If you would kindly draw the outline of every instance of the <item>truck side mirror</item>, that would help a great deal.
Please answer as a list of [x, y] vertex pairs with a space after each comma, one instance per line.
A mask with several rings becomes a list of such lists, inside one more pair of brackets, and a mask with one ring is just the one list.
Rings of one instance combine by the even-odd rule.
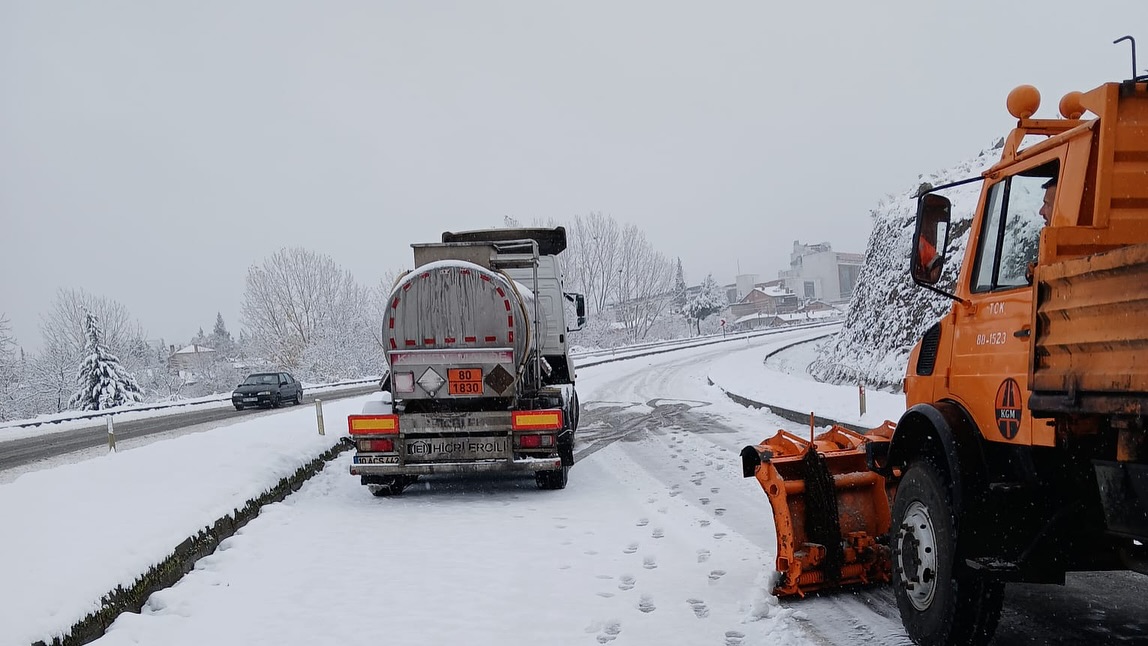
[[577, 326], [567, 330], [568, 332], [581, 330], [584, 326], [586, 322], [586, 307], [584, 295], [575, 293], [564, 293], [563, 295], [566, 300], [574, 302], [575, 306], [575, 312], [577, 319]]
[[947, 247], [951, 215], [951, 203], [949, 199], [934, 193], [927, 193], [919, 196], [913, 246], [910, 259], [911, 275], [915, 283], [931, 286], [939, 281], [945, 261], [945, 251]]

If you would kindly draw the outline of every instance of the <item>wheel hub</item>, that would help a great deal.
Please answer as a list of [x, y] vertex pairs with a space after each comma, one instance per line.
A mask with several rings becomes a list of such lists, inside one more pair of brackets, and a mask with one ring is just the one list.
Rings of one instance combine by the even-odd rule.
[[906, 591], [908, 599], [918, 611], [924, 611], [930, 606], [935, 595], [937, 582], [936, 532], [927, 508], [920, 501], [913, 501], [906, 511], [905, 518], [897, 533], [895, 549], [899, 582]]

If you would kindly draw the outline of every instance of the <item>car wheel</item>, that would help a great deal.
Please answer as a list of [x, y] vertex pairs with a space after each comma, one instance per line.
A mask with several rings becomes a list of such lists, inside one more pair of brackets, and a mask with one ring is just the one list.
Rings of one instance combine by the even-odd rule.
[[272, 408], [280, 408], [281, 404], [280, 395], [276, 394], [272, 396], [271, 404]]
[[895, 495], [892, 514], [891, 543], [893, 548], [894, 592], [905, 629], [915, 643], [956, 643], [978, 645], [987, 643], [995, 630], [1002, 607], [1004, 586], [1002, 582], [965, 571], [956, 562], [959, 529], [956, 525], [948, 484], [934, 464], [927, 460], [920, 460], [909, 465]]
[[236, 410], [237, 411], [242, 411], [244, 407], [240, 404], [235, 404], [234, 407]]
[[295, 405], [299, 405], [302, 403], [303, 395], [301, 390], [296, 393], [295, 397], [294, 402]]

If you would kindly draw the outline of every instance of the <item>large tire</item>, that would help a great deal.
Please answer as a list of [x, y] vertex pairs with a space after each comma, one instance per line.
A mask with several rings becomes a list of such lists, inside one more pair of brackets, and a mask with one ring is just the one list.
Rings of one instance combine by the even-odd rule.
[[271, 403], [271, 407], [277, 409], [281, 407], [281, 399], [279, 394], [272, 395]]
[[568, 480], [568, 475], [570, 467], [565, 466], [557, 470], [541, 471], [535, 472], [536, 484], [539, 489], [548, 490], [558, 490], [566, 488]]
[[294, 405], [300, 405], [302, 402], [303, 397], [302, 392], [301, 390], [296, 393], [294, 400]]
[[898, 487], [894, 500], [890, 541], [893, 550], [894, 590], [903, 624], [911, 640], [922, 646], [984, 645], [989, 642], [996, 628], [1003, 600], [1003, 583], [971, 572], [956, 563], [958, 528], [948, 483], [935, 466], [926, 459], [911, 463]]

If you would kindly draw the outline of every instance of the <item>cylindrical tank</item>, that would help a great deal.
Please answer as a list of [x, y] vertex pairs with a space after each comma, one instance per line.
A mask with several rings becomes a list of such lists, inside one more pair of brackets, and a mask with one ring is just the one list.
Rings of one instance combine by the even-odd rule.
[[[383, 327], [383, 339], [388, 353], [426, 349], [513, 348], [516, 368], [522, 369], [536, 334], [545, 334], [545, 329], [534, 330], [534, 296], [528, 287], [515, 282], [502, 273], [462, 260], [443, 260], [422, 265], [399, 280], [390, 295]], [[544, 317], [539, 326], [545, 327]]]

